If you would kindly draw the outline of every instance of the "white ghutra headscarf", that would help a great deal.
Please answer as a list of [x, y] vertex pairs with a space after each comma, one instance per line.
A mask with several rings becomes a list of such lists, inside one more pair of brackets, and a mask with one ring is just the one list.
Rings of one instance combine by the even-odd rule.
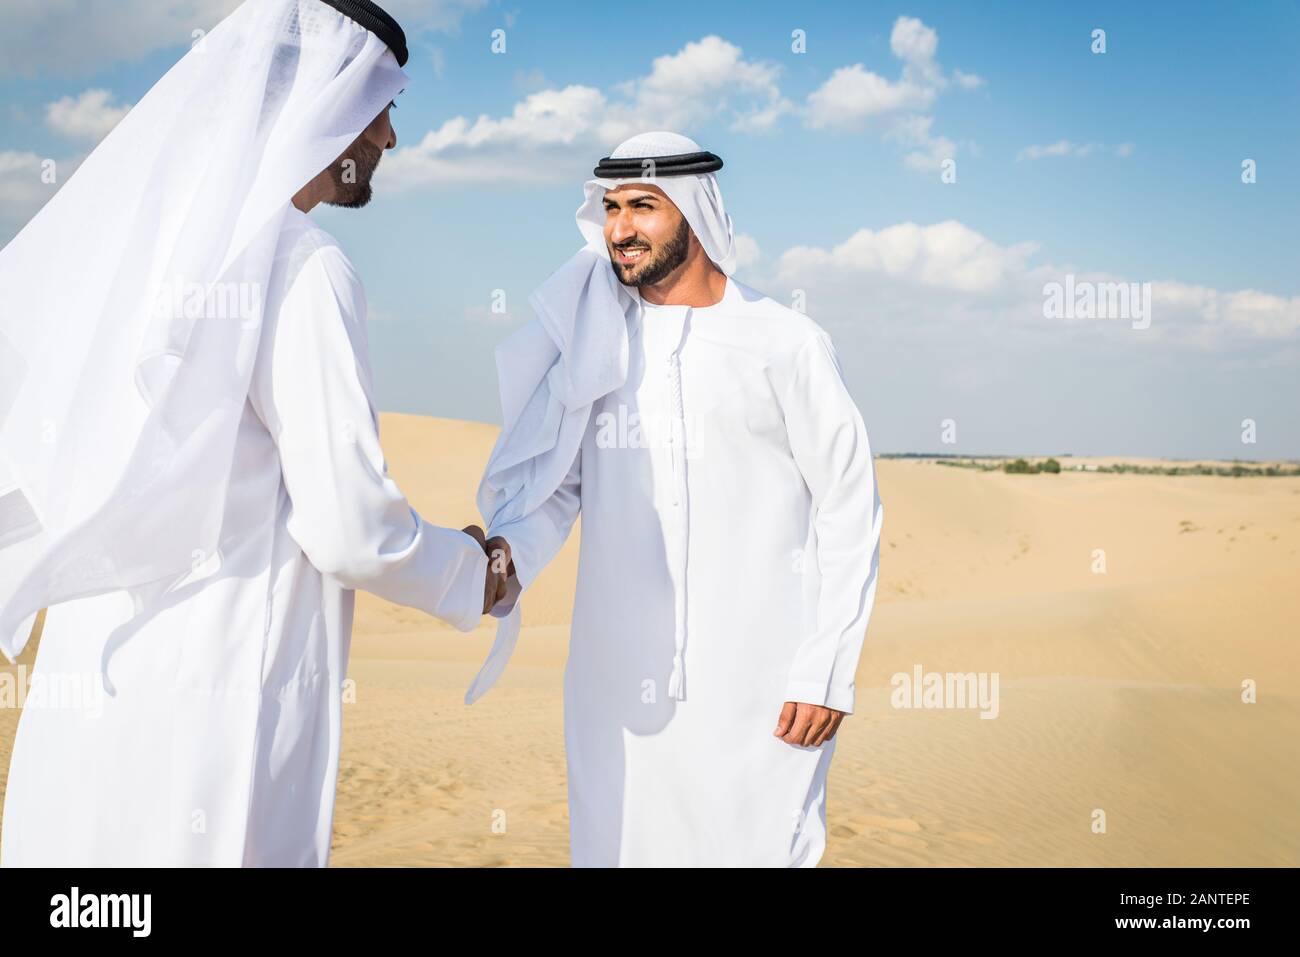
[[[701, 147], [689, 138], [672, 132], [650, 132], [633, 137], [614, 149], [611, 159], [645, 159], [641, 176], [591, 179], [584, 184], [584, 200], [575, 217], [586, 244], [529, 297], [536, 317], [506, 340], [496, 352], [504, 424], [479, 487], [478, 506], [491, 536], [496, 528], [529, 515], [556, 491], [573, 465], [596, 400], [622, 386], [628, 374], [629, 338], [640, 321], [641, 299], [635, 287], [623, 286], [613, 270], [604, 236], [604, 193], [621, 185], [640, 181], [658, 186], [679, 209], [710, 259], [729, 277], [735, 269], [736, 255], [732, 225], [714, 174], [660, 175], [652, 159], [701, 152]], [[521, 608], [518, 602], [499, 623], [494, 646], [467, 693], [465, 703], [473, 703], [494, 684], [504, 670], [518, 638]]]
[[[247, 0], [174, 65], [89, 156], [66, 184], [0, 254], [0, 650], [12, 661], [23, 648], [37, 611], [61, 602], [127, 588], [140, 600], [146, 591], [167, 589], [216, 551], [239, 419], [244, 406], [260, 334], [262, 301], [283, 219], [294, 193], [341, 156], [408, 80], [386, 42], [322, 0]], [[363, 17], [365, 4], [342, 5]]]

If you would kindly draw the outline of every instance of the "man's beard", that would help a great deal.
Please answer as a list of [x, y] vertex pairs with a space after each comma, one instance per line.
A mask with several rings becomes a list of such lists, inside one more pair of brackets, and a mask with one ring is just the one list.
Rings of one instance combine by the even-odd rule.
[[[683, 216], [676, 234], [655, 253], [649, 261], [625, 265], [617, 261], [611, 250], [611, 262], [620, 281], [625, 285], [637, 287], [657, 284], [666, 278], [686, 260], [689, 250], [690, 229]], [[615, 245], [613, 249], [646, 248], [640, 242], [633, 241], [627, 244]]]
[[362, 208], [369, 202], [373, 194], [371, 179], [382, 157], [383, 150], [362, 136], [358, 138], [330, 168], [331, 179], [334, 187], [334, 197], [326, 201], [327, 205], [349, 208]]

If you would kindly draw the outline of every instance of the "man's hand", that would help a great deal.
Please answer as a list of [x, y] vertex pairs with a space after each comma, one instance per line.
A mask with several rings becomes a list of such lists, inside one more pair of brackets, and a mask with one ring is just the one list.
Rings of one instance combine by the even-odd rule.
[[489, 558], [485, 576], [483, 614], [488, 613], [495, 604], [506, 596], [508, 579], [515, 571], [508, 542], [499, 536], [486, 540], [484, 530], [475, 524], [461, 530], [476, 540]]
[[822, 706], [799, 702], [786, 701], [773, 734], [787, 743], [807, 747], [817, 747], [834, 737], [846, 713]]

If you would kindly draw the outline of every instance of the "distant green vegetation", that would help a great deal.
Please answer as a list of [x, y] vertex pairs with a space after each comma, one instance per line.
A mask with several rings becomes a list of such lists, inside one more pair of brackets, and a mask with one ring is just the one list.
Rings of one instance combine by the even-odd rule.
[[1011, 474], [1036, 474], [1040, 472], [1051, 473], [1058, 473], [1062, 470], [1059, 461], [1053, 458], [1049, 458], [1040, 463], [1031, 463], [1021, 457], [1012, 461], [1003, 463], [1002, 470]]
[[927, 456], [909, 453], [901, 455], [883, 455], [882, 458], [933, 458], [938, 465], [987, 471], [1003, 471], [1010, 474], [1035, 474], [1042, 473], [1057, 474], [1063, 471], [1081, 471], [1103, 473], [1122, 473], [1178, 476], [1185, 475], [1206, 475], [1230, 477], [1267, 477], [1300, 476], [1300, 465], [1262, 465], [1250, 463], [1175, 465], [1145, 465], [1122, 463], [1110, 465], [1071, 465], [1063, 467], [1055, 457], [1032, 462], [1023, 458], [985, 457], [958, 458], [947, 456]]
[[1120, 463], [1096, 468], [1098, 472], [1173, 475], [1209, 475], [1235, 477], [1248, 476], [1300, 476], [1300, 466], [1252, 465], [1237, 463], [1230, 465], [1156, 466], [1147, 466]]

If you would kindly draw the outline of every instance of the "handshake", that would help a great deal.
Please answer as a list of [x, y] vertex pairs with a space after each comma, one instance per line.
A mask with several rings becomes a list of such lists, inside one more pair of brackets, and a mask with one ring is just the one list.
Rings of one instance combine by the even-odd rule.
[[515, 571], [508, 542], [499, 536], [487, 540], [484, 530], [475, 524], [461, 529], [464, 533], [474, 538], [483, 549], [488, 558], [488, 563], [485, 576], [483, 614], [487, 613], [506, 596], [508, 579]]

